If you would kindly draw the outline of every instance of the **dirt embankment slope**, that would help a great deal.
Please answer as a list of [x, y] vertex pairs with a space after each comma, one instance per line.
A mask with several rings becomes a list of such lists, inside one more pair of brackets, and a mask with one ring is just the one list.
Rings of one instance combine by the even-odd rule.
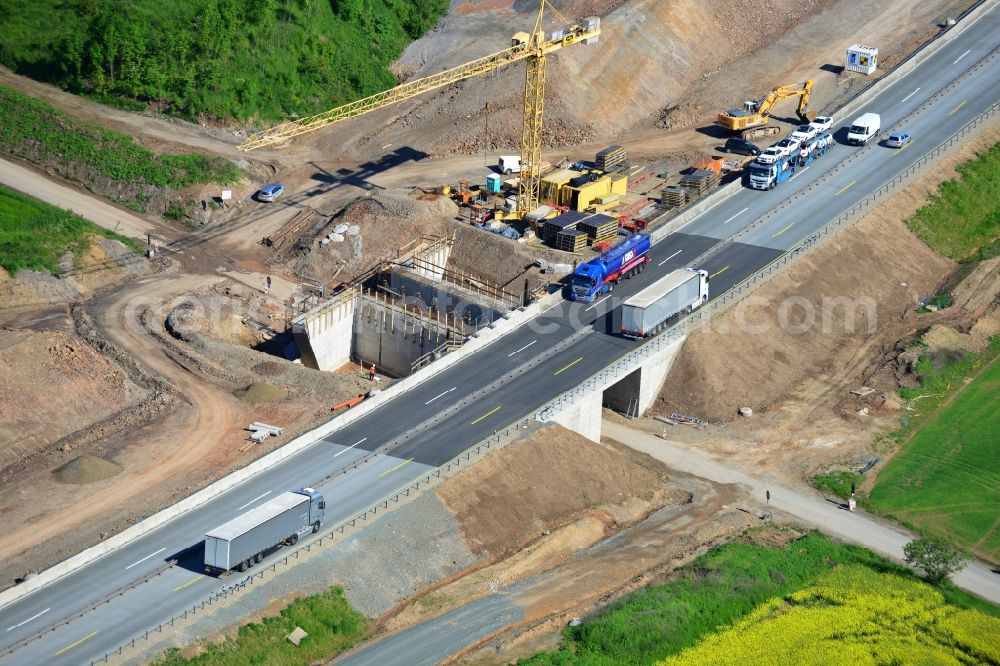
[[909, 231], [903, 221], [925, 203], [941, 182], [956, 176], [955, 166], [1000, 139], [1000, 128], [995, 124], [964, 147], [923, 172], [914, 183], [757, 290], [715, 320], [710, 327], [689, 337], [666, 381], [655, 409], [697, 415], [705, 419], [731, 421], [741, 405], [759, 410], [774, 406], [807, 379], [823, 376], [838, 390], [871, 378], [869, 367], [883, 345], [891, 348], [896, 340], [935, 323], [938, 318], [914, 313], [918, 300], [934, 293], [954, 269], [954, 263], [939, 256]]

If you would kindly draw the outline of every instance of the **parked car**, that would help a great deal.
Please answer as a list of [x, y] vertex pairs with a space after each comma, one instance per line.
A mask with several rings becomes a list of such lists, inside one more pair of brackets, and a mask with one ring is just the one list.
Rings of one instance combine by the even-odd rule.
[[782, 156], [786, 156], [795, 153], [799, 150], [802, 141], [791, 137], [780, 140], [773, 146], [782, 150]]
[[782, 149], [773, 146], [764, 150], [757, 156], [756, 161], [762, 164], [771, 164], [777, 161], [777, 159], [783, 156]]
[[264, 185], [258, 192], [257, 199], [262, 202], [274, 202], [286, 189], [284, 184], [276, 183], [270, 183]]
[[820, 116], [815, 118], [809, 125], [816, 130], [816, 133], [825, 132], [832, 128], [833, 118]]
[[743, 139], [734, 137], [727, 140], [724, 147], [725, 152], [747, 155], [756, 157], [761, 153], [761, 149], [750, 141]]
[[807, 141], [815, 136], [820, 131], [809, 124], [804, 124], [795, 129], [790, 136], [794, 139], [798, 139], [801, 143]]
[[901, 148], [910, 142], [912, 138], [909, 134], [902, 132], [892, 132], [886, 141], [886, 146], [896, 148]]

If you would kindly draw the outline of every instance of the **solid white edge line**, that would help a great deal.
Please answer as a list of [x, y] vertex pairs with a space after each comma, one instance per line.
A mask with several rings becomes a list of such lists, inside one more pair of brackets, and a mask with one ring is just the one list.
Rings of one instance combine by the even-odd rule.
[[240, 507], [237, 508], [237, 510], [241, 510], [241, 509], [245, 508], [251, 504], [271, 493], [271, 491], [268, 491], [248, 502]]
[[157, 551], [141, 559], [126, 567], [126, 570], [130, 569], [135, 566], [147, 560], [165, 550], [165, 548], [162, 548]]
[[352, 449], [362, 443], [369, 438], [366, 437], [337, 453], [333, 456], [334, 458]]
[[39, 617], [52, 609], [47, 607], [46, 609], [27, 619], [19, 623], [8, 628], [6, 631], [10, 631], [23, 625]]

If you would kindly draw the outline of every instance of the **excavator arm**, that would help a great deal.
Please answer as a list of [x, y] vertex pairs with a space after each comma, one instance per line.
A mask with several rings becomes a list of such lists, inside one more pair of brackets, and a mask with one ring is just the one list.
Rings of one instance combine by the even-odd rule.
[[790, 97], [799, 96], [798, 115], [804, 120], [808, 119], [808, 108], [810, 95], [813, 85], [813, 80], [808, 80], [801, 84], [792, 84], [773, 89], [758, 102], [757, 111], [762, 117], [766, 118], [770, 116], [774, 106], [779, 102]]

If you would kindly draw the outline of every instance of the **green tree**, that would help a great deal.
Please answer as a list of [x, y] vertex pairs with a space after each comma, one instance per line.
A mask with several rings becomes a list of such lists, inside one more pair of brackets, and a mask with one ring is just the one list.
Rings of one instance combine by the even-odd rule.
[[969, 559], [967, 555], [947, 540], [937, 537], [920, 537], [910, 542], [904, 546], [904, 561], [909, 565], [923, 570], [925, 579], [932, 584], [938, 585], [948, 579], [951, 574], [965, 568]]

